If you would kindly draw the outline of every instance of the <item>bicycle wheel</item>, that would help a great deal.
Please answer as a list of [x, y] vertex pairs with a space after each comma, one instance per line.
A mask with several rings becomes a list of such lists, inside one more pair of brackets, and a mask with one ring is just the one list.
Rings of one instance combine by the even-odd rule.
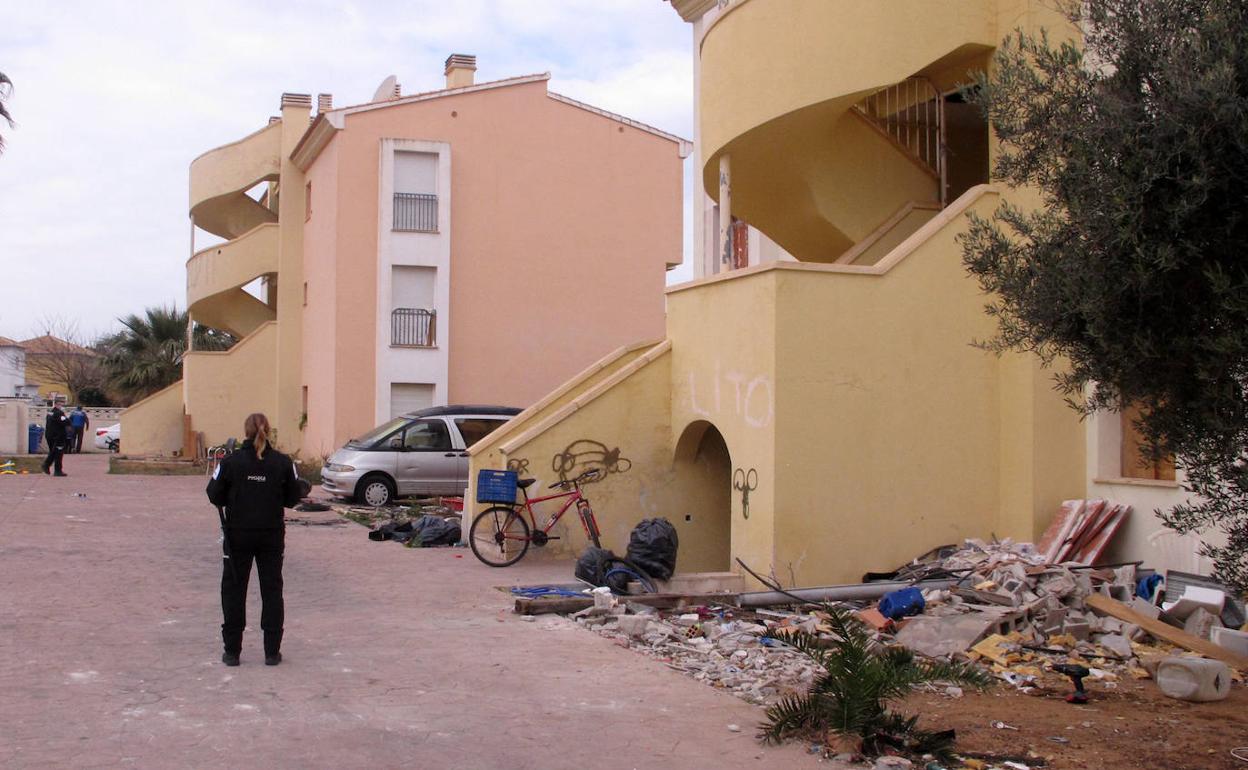
[[527, 551], [530, 543], [529, 525], [515, 509], [504, 506], [496, 506], [488, 509], [475, 517], [470, 528], [469, 543], [472, 550], [479, 560], [492, 567], [504, 567], [513, 564], [523, 557]]

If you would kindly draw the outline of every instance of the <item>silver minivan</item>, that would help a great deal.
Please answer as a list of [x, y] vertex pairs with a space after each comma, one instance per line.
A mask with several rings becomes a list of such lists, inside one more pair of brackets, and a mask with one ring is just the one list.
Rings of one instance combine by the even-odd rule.
[[510, 407], [454, 405], [428, 408], [397, 417], [358, 438], [352, 439], [328, 458], [322, 469], [322, 488], [331, 495], [352, 498], [357, 502], [373, 506], [388, 505], [398, 497], [418, 496], [461, 495], [467, 486], [469, 461], [467, 449], [522, 410]]

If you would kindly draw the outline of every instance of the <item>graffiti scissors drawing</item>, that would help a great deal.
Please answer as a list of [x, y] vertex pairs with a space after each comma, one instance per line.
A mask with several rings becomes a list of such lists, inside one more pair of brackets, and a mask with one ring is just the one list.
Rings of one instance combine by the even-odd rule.
[[732, 486], [733, 484], [733, 489], [742, 493], [742, 501], [743, 517], [749, 519], [749, 494], [758, 488], [758, 475], [756, 470], [752, 468], [746, 471], [740, 467], [734, 471]]

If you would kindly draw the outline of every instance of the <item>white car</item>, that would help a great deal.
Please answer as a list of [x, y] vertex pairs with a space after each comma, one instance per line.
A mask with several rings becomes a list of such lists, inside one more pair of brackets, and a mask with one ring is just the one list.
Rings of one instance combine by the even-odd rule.
[[106, 449], [115, 452], [119, 452], [120, 442], [120, 422], [106, 428], [97, 428], [95, 431], [94, 443], [96, 448], [101, 449]]

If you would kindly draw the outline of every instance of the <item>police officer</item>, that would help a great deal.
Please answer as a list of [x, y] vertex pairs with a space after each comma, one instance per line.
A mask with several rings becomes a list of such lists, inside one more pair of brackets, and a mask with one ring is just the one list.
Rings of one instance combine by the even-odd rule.
[[294, 506], [300, 500], [300, 488], [293, 462], [268, 444], [270, 426], [264, 414], [256, 413], [246, 417], [244, 428], [245, 439], [240, 449], [227, 456], [216, 469], [206, 489], [211, 503], [225, 508], [223, 524], [225, 558], [221, 586], [223, 616], [222, 635], [224, 646], [223, 662], [228, 666], [239, 666], [243, 632], [246, 625], [246, 594], [252, 562], [256, 563], [262, 602], [261, 625], [263, 632], [266, 665], [278, 665], [281, 661], [280, 649], [284, 619], [282, 567], [285, 529], [284, 508]]
[[68, 427], [70, 423], [69, 418], [61, 407], [64, 401], [58, 398], [54, 402], [54, 406], [45, 419], [45, 439], [49, 449], [48, 456], [42, 464], [42, 469], [45, 474], [50, 474], [50, 468], [55, 467], [55, 476], [62, 477], [67, 476], [62, 467], [63, 458], [69, 439]]

